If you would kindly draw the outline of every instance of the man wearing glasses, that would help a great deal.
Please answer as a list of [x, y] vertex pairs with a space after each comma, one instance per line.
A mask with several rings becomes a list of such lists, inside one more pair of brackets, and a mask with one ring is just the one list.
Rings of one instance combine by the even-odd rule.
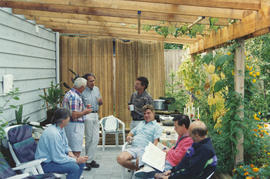
[[95, 82], [96, 78], [94, 74], [90, 73], [84, 75], [84, 77], [87, 81], [87, 86], [83, 93], [82, 92], [82, 97], [84, 105], [87, 108], [91, 108], [93, 111], [89, 114], [85, 116], [85, 150], [86, 154], [89, 158], [86, 164], [86, 169], [84, 170], [91, 170], [91, 168], [98, 168], [99, 164], [96, 163], [95, 158], [96, 151], [99, 139], [99, 119], [98, 112], [99, 106], [103, 104], [103, 102], [100, 93], [99, 88], [95, 86]]

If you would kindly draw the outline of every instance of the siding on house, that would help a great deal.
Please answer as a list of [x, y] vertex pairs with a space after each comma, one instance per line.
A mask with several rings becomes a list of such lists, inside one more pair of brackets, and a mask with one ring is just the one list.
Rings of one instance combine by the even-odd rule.
[[[2, 106], [7, 98], [3, 93], [3, 75], [8, 74], [12, 74], [14, 77], [14, 87], [20, 90], [20, 101], [13, 101], [8, 104], [13, 104], [17, 106], [23, 103], [23, 116], [26, 117], [30, 116], [30, 121], [43, 121], [46, 117], [46, 108], [42, 99], [38, 96], [43, 93], [43, 88], [48, 88], [51, 81], [56, 82], [56, 33], [47, 29], [40, 27], [38, 27], [34, 24], [27, 21], [21, 17], [0, 9], [0, 106]], [[15, 119], [14, 110], [6, 106], [4, 112], [0, 117], [5, 119], [8, 121]]]

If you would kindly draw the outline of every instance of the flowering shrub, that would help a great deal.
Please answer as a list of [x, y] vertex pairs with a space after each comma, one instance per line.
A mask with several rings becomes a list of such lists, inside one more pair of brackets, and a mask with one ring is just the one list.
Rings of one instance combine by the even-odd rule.
[[[267, 131], [265, 121], [267, 121], [265, 114], [267, 110], [267, 104], [265, 96], [265, 91], [269, 90], [270, 86], [262, 86], [262, 82], [264, 75], [261, 71], [261, 67], [257, 65], [256, 60], [258, 60], [248, 53], [247, 55], [245, 77], [245, 92], [244, 99], [241, 98], [240, 94], [236, 93], [234, 87], [234, 77], [235, 73], [234, 66], [234, 53], [239, 44], [235, 43], [226, 49], [220, 49], [215, 51], [215, 53], [209, 53], [203, 56], [196, 56], [194, 64], [188, 59], [179, 69], [179, 75], [182, 79], [187, 90], [195, 96], [194, 101], [195, 107], [200, 107], [201, 120], [205, 121], [209, 130], [209, 134], [212, 139], [218, 159], [218, 172], [232, 173], [234, 178], [256, 177], [265, 178], [269, 177], [269, 171], [270, 159], [268, 154], [270, 151], [270, 144], [269, 131]], [[238, 167], [232, 172], [235, 166], [235, 158], [237, 151], [236, 147], [240, 133], [244, 134], [244, 162], [242, 165], [243, 169]], [[244, 119], [241, 119], [238, 114], [241, 110], [239, 106], [244, 105]], [[253, 168], [247, 168], [252, 164]]]

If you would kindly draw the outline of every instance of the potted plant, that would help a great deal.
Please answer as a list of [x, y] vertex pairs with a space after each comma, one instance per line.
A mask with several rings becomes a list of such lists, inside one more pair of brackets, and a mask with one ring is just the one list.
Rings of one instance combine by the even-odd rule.
[[45, 88], [44, 91], [44, 95], [39, 95], [44, 101], [45, 99], [47, 110], [47, 120], [41, 122], [42, 127], [43, 126], [47, 124], [51, 123], [51, 118], [54, 112], [58, 107], [59, 104], [61, 104], [63, 96], [64, 96], [64, 91], [61, 89], [60, 84], [55, 84], [54, 86], [53, 82], [51, 82], [51, 86], [46, 90]]

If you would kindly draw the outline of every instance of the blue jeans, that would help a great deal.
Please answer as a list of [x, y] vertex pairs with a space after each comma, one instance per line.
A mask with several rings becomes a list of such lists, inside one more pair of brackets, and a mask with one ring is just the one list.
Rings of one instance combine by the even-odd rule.
[[78, 164], [75, 162], [70, 162], [62, 164], [57, 163], [53, 162], [45, 163], [43, 161], [42, 166], [42, 167], [45, 173], [54, 173], [67, 174], [67, 179], [80, 179], [81, 174], [82, 174], [85, 164]]

